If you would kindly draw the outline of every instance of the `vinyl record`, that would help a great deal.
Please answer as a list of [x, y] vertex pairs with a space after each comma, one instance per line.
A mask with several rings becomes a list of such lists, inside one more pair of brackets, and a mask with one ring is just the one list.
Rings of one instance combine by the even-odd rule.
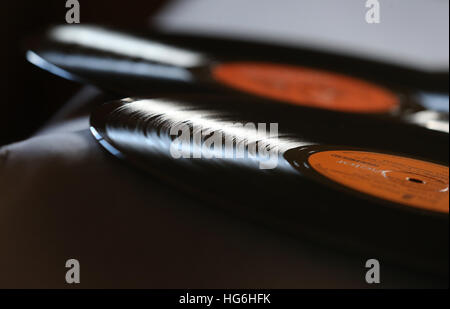
[[[347, 114], [402, 123], [448, 133], [448, 73], [434, 74], [404, 69], [384, 64], [306, 50], [265, 46], [228, 40], [224, 43], [203, 38], [202, 44], [188, 44], [186, 40], [153, 36], [141, 36], [99, 26], [83, 25], [64, 25], [51, 28], [43, 35], [30, 40], [27, 55], [28, 61], [63, 77], [93, 83], [111, 91], [129, 96], [195, 92], [226, 93], [239, 94], [248, 98], [269, 100], [283, 108], [288, 105], [297, 107], [299, 113], [305, 113], [312, 109], [333, 113], [336, 117]], [[204, 45], [227, 46], [225, 51], [212, 50]], [[201, 52], [189, 50], [192, 45]]]
[[[446, 275], [448, 270], [448, 182], [448, 161], [438, 160], [439, 155], [417, 156], [417, 152], [425, 154], [429, 151], [427, 138], [419, 150], [415, 139], [409, 138], [400, 128], [387, 137], [373, 134], [371, 124], [362, 125], [353, 144], [347, 136], [351, 131], [335, 123], [318, 123], [313, 120], [271, 112], [273, 103], [245, 100], [241, 97], [174, 96], [162, 98], [130, 98], [100, 106], [91, 116], [91, 131], [100, 144], [110, 153], [200, 199], [215, 209], [219, 209], [293, 236], [327, 244], [357, 254], [367, 255]], [[395, 153], [390, 149], [382, 148], [383, 141], [400, 144], [399, 148], [412, 150], [408, 152]]]

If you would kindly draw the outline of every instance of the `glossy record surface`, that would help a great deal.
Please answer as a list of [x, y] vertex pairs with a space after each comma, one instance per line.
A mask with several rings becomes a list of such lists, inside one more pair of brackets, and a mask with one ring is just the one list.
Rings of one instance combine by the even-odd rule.
[[[411, 207], [359, 191], [326, 178], [310, 168], [299, 167], [293, 164], [308, 157], [310, 153], [333, 150], [346, 151], [354, 149], [356, 145], [347, 143], [346, 129], [330, 122], [322, 126], [307, 118], [289, 117], [289, 113], [281, 117], [272, 111], [273, 105], [247, 102], [248, 109], [237, 108], [243, 103], [235, 98], [191, 97], [128, 99], [103, 105], [91, 117], [93, 135], [111, 153], [192, 195], [208, 202], [211, 206], [271, 227], [277, 230], [301, 237], [309, 237], [353, 251], [372, 252], [397, 260], [407, 254], [414, 257], [411, 265], [427, 268], [431, 260], [434, 268], [449, 256], [444, 242], [448, 240], [448, 209], [447, 214]], [[190, 140], [187, 148], [179, 148], [190, 158], [174, 158], [171, 146], [178, 135], [170, 135], [170, 129], [182, 124], [188, 124], [191, 133], [199, 129], [208, 133], [200, 140]], [[235, 123], [255, 123], [279, 123], [279, 129], [277, 138], [257, 134]], [[201, 146], [209, 136], [219, 130], [223, 135], [221, 154], [233, 154], [228, 157], [216, 158], [211, 148]], [[238, 142], [262, 145], [272, 156], [246, 151], [244, 157], [235, 157]], [[371, 149], [382, 144], [383, 137], [368, 136], [367, 146]], [[276, 168], [262, 169], [261, 164], [273, 162], [267, 158], [277, 160]], [[372, 132], [370, 125], [366, 123], [359, 133]], [[225, 141], [227, 137], [237, 142], [228, 147]], [[326, 146], [329, 140], [344, 146]], [[381, 230], [373, 227], [378, 225], [383, 222]], [[441, 161], [440, 166], [447, 170], [445, 163]], [[389, 136], [393, 140], [399, 137]]]

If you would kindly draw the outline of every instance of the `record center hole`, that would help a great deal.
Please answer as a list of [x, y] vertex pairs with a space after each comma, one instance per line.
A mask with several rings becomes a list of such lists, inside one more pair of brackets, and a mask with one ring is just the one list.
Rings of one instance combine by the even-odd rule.
[[425, 182], [419, 179], [407, 177], [407, 179], [408, 181], [416, 183], [425, 184]]

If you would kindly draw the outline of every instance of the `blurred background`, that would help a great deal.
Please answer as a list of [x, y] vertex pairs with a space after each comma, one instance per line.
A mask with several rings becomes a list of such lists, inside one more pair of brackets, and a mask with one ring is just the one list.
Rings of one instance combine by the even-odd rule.
[[[400, 0], [392, 1], [380, 0], [381, 24], [367, 24], [364, 17], [367, 11], [365, 0], [285, 0], [281, 1], [267, 0], [130, 0], [126, 1], [80, 0], [81, 23], [98, 23], [142, 30], [151, 27], [165, 33], [182, 33], [254, 40], [285, 45], [306, 47], [386, 62], [418, 70], [448, 74], [449, 34], [449, 2], [445, 0]], [[64, 24], [66, 11], [65, 0], [47, 0], [43, 1], [5, 1], [0, 11], [1, 29], [3, 40], [0, 56], [2, 72], [0, 81], [2, 97], [0, 104], [0, 145], [26, 138], [38, 128], [79, 89], [78, 85], [56, 77], [29, 64], [24, 57], [23, 40], [28, 36], [51, 24]]]
[[[0, 84], [2, 96], [0, 103], [0, 145], [26, 138], [38, 128], [79, 89], [79, 85], [61, 79], [41, 70], [28, 63], [24, 58], [23, 40], [28, 36], [51, 24], [64, 24], [67, 10], [65, 6], [66, 0], [45, 0], [43, 1], [6, 1], [2, 2], [0, 11], [1, 31], [3, 42], [0, 52], [0, 63], [1, 69]], [[134, 28], [148, 27], [148, 18], [158, 10], [167, 1], [163, 0], [144, 1], [140, 0], [127, 0], [125, 5], [123, 1], [94, 0], [86, 1], [81, 0], [80, 4], [81, 8], [81, 22], [86, 23], [96, 23]]]

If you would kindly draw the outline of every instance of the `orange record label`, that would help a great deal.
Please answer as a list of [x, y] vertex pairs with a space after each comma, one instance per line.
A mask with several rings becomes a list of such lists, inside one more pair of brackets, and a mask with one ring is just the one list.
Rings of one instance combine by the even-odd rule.
[[274, 99], [297, 105], [347, 112], [362, 113], [382, 113], [389, 112], [399, 104], [397, 96], [389, 90], [359, 79], [334, 73], [296, 66], [265, 63], [239, 62], [221, 64], [213, 68], [212, 74], [216, 80], [230, 87], [267, 98]]
[[358, 151], [325, 151], [312, 154], [308, 160], [310, 165], [319, 173], [336, 182], [361, 192], [381, 198], [406, 205], [442, 213], [449, 213], [449, 167], [424, 161], [398, 156], [378, 153]]

